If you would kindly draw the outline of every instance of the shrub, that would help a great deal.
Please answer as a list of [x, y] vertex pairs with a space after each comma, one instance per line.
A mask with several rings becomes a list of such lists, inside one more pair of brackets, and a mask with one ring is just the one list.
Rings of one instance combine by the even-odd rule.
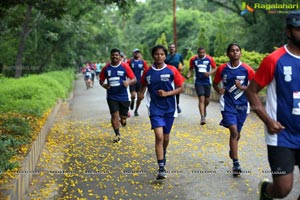
[[0, 94], [1, 92], [0, 101], [0, 171], [4, 171], [18, 167], [18, 163], [15, 161], [11, 161], [14, 156], [18, 154], [27, 153], [26, 150], [22, 150], [24, 145], [30, 145], [33, 138], [37, 135], [44, 123], [51, 109], [56, 103], [59, 98], [63, 99], [66, 98], [69, 92], [72, 88], [72, 84], [74, 79], [74, 73], [72, 69], [67, 70], [52, 72], [39, 75], [31, 75], [20, 79], [6, 78], [0, 77]]

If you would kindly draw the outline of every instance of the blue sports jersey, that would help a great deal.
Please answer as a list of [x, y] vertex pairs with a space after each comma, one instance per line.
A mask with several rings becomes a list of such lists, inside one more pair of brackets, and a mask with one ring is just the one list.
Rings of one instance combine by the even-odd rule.
[[286, 128], [277, 134], [269, 134], [266, 127], [265, 130], [266, 141], [268, 145], [275, 146], [279, 146], [300, 149], [300, 76], [300, 56], [293, 55], [285, 46], [283, 46], [264, 58], [254, 78], [255, 82], [262, 87], [268, 86], [267, 89], [266, 110], [270, 117], [276, 121], [278, 121]]
[[131, 100], [130, 96], [129, 87], [125, 87], [123, 83], [127, 78], [131, 79], [135, 77], [134, 74], [130, 68], [127, 63], [125, 63], [121, 62], [120, 64], [116, 66], [112, 66], [111, 64], [107, 64], [102, 70], [99, 76], [100, 77], [100, 81], [104, 81], [106, 79], [110, 87], [107, 90], [107, 99], [118, 101], [129, 101]]
[[143, 72], [146, 68], [147, 67], [145, 61], [141, 60], [139, 60], [131, 59], [129, 62], [130, 66], [136, 77], [137, 81], [138, 82], [139, 82], [143, 73]]
[[166, 65], [160, 69], [155, 68], [155, 66], [152, 66], [145, 71], [142, 77], [141, 82], [142, 84], [147, 86], [146, 103], [149, 112], [149, 116], [158, 115], [163, 115], [167, 113], [174, 113], [175, 118], [177, 114], [177, 107], [175, 95], [174, 96], [162, 97], [158, 95], [158, 90], [170, 91], [175, 89], [176, 86], [180, 86], [184, 83], [184, 79], [178, 70], [174, 67], [170, 65]]
[[205, 75], [204, 77], [204, 73], [212, 71], [211, 70], [211, 68], [215, 68], [216, 66], [215, 62], [212, 57], [211, 57], [207, 55], [203, 58], [199, 58], [199, 56], [195, 56], [191, 58], [190, 63], [190, 68], [193, 69], [194, 69], [195, 73], [194, 74], [195, 84], [196, 86], [205, 85], [211, 85], [211, 76], [206, 77]]
[[225, 90], [224, 96], [223, 94], [220, 99], [221, 111], [226, 111], [234, 113], [238, 113], [237, 109], [238, 110], [244, 110], [245, 112], [249, 112], [249, 107], [247, 98], [244, 90], [241, 90], [237, 88], [236, 84], [236, 80], [240, 81], [241, 85], [246, 86], [250, 83], [249, 82], [253, 77], [255, 72], [254, 71], [251, 67], [244, 63], [240, 62], [240, 64], [236, 67], [231, 67], [230, 63], [227, 63], [220, 66], [217, 71], [215, 76], [214, 83], [218, 84], [221, 80], [222, 81], [223, 87]]

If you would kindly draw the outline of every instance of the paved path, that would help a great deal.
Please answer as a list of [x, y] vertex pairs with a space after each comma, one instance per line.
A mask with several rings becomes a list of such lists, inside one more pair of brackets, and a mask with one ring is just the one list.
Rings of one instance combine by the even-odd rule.
[[[110, 124], [110, 117], [106, 100], [105, 90], [96, 83], [94, 88], [86, 90], [84, 84], [83, 79], [80, 75], [75, 83], [73, 99], [63, 104], [57, 117], [56, 122], [48, 138], [36, 169], [41, 174], [35, 175], [31, 183], [30, 190], [24, 199], [89, 199], [147, 199], [151, 200], [155, 199], [206, 200], [252, 200], [258, 198], [258, 187], [259, 180], [266, 177], [270, 179], [269, 167], [266, 156], [266, 149], [264, 141], [262, 124], [254, 114], [250, 114], [245, 124], [239, 146], [239, 157], [244, 174], [234, 179], [230, 173], [231, 161], [228, 156], [228, 143], [229, 135], [228, 130], [218, 125], [221, 118], [218, 103], [212, 102], [208, 108], [207, 126], [199, 126], [200, 119], [197, 104], [197, 98], [181, 94], [181, 106], [183, 111], [175, 121], [172, 132], [167, 158], [168, 177], [164, 182], [155, 181], [157, 166], [154, 149], [154, 134], [150, 127], [145, 106], [143, 101], [139, 112], [141, 116], [129, 118], [125, 128], [121, 128], [122, 140], [121, 144], [113, 144], [112, 141], [114, 133]], [[299, 192], [299, 181], [297, 177], [292, 193], [286, 199], [296, 199]], [[298, 178], [298, 168], [295, 172]]]

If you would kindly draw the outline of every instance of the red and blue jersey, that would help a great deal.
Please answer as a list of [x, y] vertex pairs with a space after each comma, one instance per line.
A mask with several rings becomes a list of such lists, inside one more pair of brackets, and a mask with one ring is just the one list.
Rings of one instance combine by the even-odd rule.
[[216, 64], [214, 60], [211, 56], [207, 55], [203, 58], [201, 58], [197, 55], [195, 56], [193, 56], [190, 60], [190, 69], [194, 69], [195, 73], [194, 72], [195, 85], [211, 85], [211, 79], [210, 75], [209, 77], [204, 76], [204, 73], [212, 71], [211, 70], [211, 69], [216, 67]]
[[221, 96], [220, 101], [221, 111], [225, 111], [234, 113], [238, 113], [237, 109], [238, 110], [243, 110], [248, 113], [250, 110], [248, 101], [244, 90], [238, 89], [236, 85], [236, 80], [240, 81], [242, 86], [247, 86], [253, 78], [255, 73], [253, 69], [248, 65], [244, 63], [240, 62], [237, 67], [232, 67], [230, 63], [223, 64], [217, 69], [214, 81], [215, 84], [222, 82], [225, 93]]
[[127, 61], [127, 62], [131, 68], [134, 73], [138, 83], [139, 81], [140, 83], [140, 80], [144, 70], [147, 68], [147, 64], [146, 61], [138, 59], [139, 60], [131, 59]]
[[125, 87], [123, 83], [128, 78], [132, 80], [135, 76], [128, 64], [123, 62], [120, 62], [120, 64], [116, 66], [114, 66], [109, 63], [104, 67], [99, 75], [100, 81], [104, 82], [106, 78], [109, 87], [110, 86], [107, 90], [107, 99], [113, 100], [116, 101], [130, 101], [130, 96], [129, 87]]
[[300, 149], [300, 56], [293, 55], [285, 46], [283, 46], [264, 58], [254, 78], [258, 85], [262, 87], [267, 86], [266, 110], [272, 119], [280, 122], [285, 128], [280, 133], [271, 135], [265, 128], [266, 141], [268, 145]]
[[173, 90], [177, 87], [182, 86], [184, 82], [184, 78], [177, 69], [173, 66], [164, 64], [166, 65], [162, 69], [157, 69], [154, 65], [144, 71], [141, 81], [142, 85], [147, 86], [148, 90], [145, 98], [147, 107], [149, 112], [149, 116], [159, 115], [163, 115], [167, 113], [174, 113], [174, 117], [178, 116], [177, 115], [177, 107], [175, 95], [173, 96], [163, 97], [159, 96], [158, 91], [159, 90], [169, 91]]

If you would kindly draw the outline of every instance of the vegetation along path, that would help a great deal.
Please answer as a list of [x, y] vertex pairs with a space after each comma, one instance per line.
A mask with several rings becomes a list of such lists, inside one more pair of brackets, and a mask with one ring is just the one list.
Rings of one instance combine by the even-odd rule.
[[[127, 126], [120, 129], [123, 138], [120, 144], [113, 144], [113, 132], [110, 122], [110, 115], [108, 109], [105, 90], [96, 83], [93, 88], [86, 90], [82, 76], [80, 74], [76, 80], [73, 99], [63, 104], [47, 140], [36, 169], [41, 173], [34, 175], [28, 194], [25, 199], [135, 199], [196, 199], [211, 199], [230, 200], [234, 199], [251, 200], [258, 198], [258, 183], [263, 177], [271, 178], [269, 170], [263, 133], [263, 125], [253, 112], [247, 118], [239, 145], [239, 154], [241, 166], [245, 173], [235, 179], [230, 173], [232, 163], [228, 155], [228, 143], [229, 135], [228, 130], [218, 125], [221, 118], [218, 103], [212, 102], [208, 108], [207, 124], [203, 126], [199, 125], [200, 120], [197, 106], [198, 102], [197, 98], [181, 94], [181, 106], [183, 111], [175, 121], [172, 131], [167, 160], [167, 179], [162, 182], [155, 181], [157, 166], [154, 149], [154, 134], [150, 127], [145, 105], [143, 101], [140, 110], [140, 117], [131, 116], [128, 120]], [[295, 188], [286, 199], [296, 199], [299, 192]], [[295, 179], [295, 184], [299, 185], [299, 180]], [[298, 174], [298, 168], [294, 172]]]

